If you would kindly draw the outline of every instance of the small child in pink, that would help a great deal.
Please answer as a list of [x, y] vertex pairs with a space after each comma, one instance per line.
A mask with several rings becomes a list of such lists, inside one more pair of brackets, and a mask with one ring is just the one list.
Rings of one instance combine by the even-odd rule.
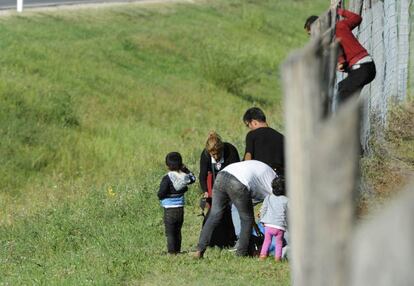
[[265, 238], [261, 250], [259, 260], [265, 260], [268, 255], [268, 251], [272, 241], [272, 237], [275, 236], [276, 240], [275, 249], [275, 260], [280, 262], [282, 255], [282, 246], [284, 233], [287, 228], [288, 199], [285, 195], [285, 179], [282, 177], [276, 177], [272, 182], [273, 193], [267, 196], [264, 201], [260, 211], [261, 223], [263, 223], [265, 227]]

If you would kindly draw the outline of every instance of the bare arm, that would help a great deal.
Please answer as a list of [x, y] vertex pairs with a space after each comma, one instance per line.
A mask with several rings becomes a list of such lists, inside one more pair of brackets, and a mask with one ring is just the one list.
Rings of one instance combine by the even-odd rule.
[[247, 160], [252, 160], [252, 156], [251, 153], [247, 152], [246, 152], [244, 156], [244, 160], [246, 161]]
[[245, 151], [244, 160], [251, 160], [253, 159], [254, 149], [254, 138], [253, 133], [251, 130], [246, 136], [246, 146]]

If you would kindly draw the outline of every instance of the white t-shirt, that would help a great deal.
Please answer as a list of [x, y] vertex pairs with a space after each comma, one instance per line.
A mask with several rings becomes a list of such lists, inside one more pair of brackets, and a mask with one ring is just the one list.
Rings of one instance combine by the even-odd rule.
[[276, 176], [276, 173], [266, 164], [262, 162], [255, 160], [248, 160], [246, 161], [238, 162], [229, 165], [222, 170], [229, 173], [235, 177], [244, 185], [245, 185], [250, 192], [253, 199], [256, 200], [262, 201], [267, 195], [272, 193], [272, 188], [271, 184], [273, 180]]

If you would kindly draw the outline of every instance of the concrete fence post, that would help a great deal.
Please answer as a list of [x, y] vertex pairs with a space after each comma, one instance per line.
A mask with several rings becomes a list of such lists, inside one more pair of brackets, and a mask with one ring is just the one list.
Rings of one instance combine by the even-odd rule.
[[21, 13], [23, 10], [23, 0], [17, 0], [17, 12]]

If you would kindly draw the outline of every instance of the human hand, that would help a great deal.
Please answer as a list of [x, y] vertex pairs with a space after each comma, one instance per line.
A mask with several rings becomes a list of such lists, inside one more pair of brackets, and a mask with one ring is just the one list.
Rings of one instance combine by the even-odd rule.
[[204, 192], [203, 196], [204, 198], [208, 198], [208, 192]]
[[181, 168], [181, 171], [188, 174], [189, 173], [190, 173], [189, 169], [186, 167], [187, 166], [183, 164]]
[[345, 67], [344, 63], [338, 63], [337, 66], [338, 71], [344, 72], [345, 71]]

